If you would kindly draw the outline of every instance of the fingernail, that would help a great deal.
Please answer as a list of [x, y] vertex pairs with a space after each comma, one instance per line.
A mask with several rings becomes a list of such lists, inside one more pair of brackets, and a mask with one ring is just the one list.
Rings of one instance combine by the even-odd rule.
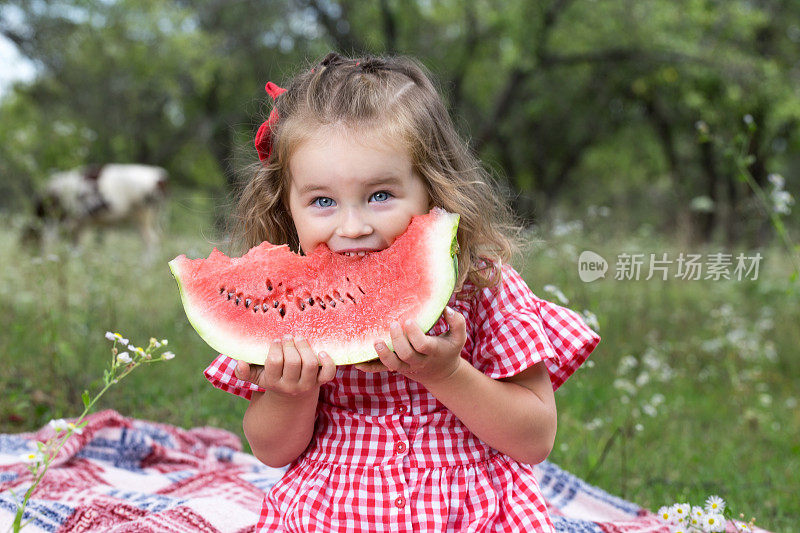
[[409, 319], [405, 323], [406, 326], [409, 327], [413, 325], [413, 321]]
[[295, 342], [300, 342], [304, 340], [304, 338], [303, 337], [298, 335], [298, 336], [294, 336]]
[[380, 350], [384, 350], [388, 348], [384, 342], [379, 342], [375, 344], [376, 349]]
[[283, 340], [286, 341], [290, 341], [292, 340], [292, 336], [288, 334], [286, 335], [284, 335]]
[[445, 312], [449, 315], [453, 316], [454, 310], [448, 306], [446, 306]]

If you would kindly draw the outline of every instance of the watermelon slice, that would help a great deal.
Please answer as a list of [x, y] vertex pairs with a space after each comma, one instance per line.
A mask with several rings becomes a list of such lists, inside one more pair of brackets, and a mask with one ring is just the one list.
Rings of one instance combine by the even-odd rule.
[[452, 294], [457, 276], [456, 237], [459, 216], [435, 207], [430, 213], [412, 218], [410, 225], [388, 248], [359, 257], [333, 253], [324, 243], [305, 256], [291, 252], [287, 245], [274, 245], [264, 241], [240, 258], [229, 258], [215, 248], [208, 258], [191, 260], [182, 254], [168, 263], [177, 281], [186, 315], [197, 332], [212, 348], [232, 358], [263, 365], [271, 341], [286, 334], [300, 335], [306, 338], [315, 352], [326, 351], [339, 366], [377, 358], [373, 343], [382, 340], [391, 348], [389, 326], [391, 322], [412, 319], [426, 332], [438, 319]]

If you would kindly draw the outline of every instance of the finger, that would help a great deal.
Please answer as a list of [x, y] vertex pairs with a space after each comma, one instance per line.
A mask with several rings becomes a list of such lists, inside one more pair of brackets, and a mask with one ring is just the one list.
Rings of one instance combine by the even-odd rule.
[[331, 357], [325, 352], [319, 352], [319, 358], [321, 365], [319, 368], [319, 372], [317, 376], [317, 383], [321, 385], [328, 382], [335, 376], [337, 368], [335, 363]]
[[271, 345], [265, 361], [264, 376], [266, 382], [272, 384], [277, 383], [281, 378], [283, 371], [283, 353], [281, 339], [274, 339]]
[[286, 335], [283, 340], [283, 373], [280, 381], [288, 383], [298, 383], [302, 368], [302, 360], [291, 335]]
[[[390, 334], [393, 346], [393, 349], [396, 356], [401, 362], [406, 362], [412, 359], [414, 355], [414, 350], [407, 338], [402, 328], [398, 322], [393, 322], [390, 326]], [[379, 355], [382, 361], [386, 364], [383, 356], [379, 351]]]
[[467, 336], [466, 327], [466, 320], [462, 314], [447, 306], [445, 312], [445, 319], [449, 326], [449, 330], [446, 336], [452, 342], [463, 347], [466, 341]]
[[319, 367], [318, 359], [305, 338], [299, 336], [295, 338], [295, 345], [301, 358], [301, 370], [299, 378], [300, 385], [310, 389], [316, 383]]
[[259, 374], [263, 370], [263, 366], [250, 364], [243, 361], [237, 361], [237, 363], [234, 372], [237, 379], [254, 383], [258, 381]]
[[381, 363], [384, 366], [389, 370], [397, 372], [407, 367], [407, 364], [401, 360], [397, 353], [389, 349], [387, 345], [382, 341], [375, 343], [375, 348]]
[[413, 350], [420, 354], [427, 355], [431, 355], [435, 340], [431, 337], [427, 336], [413, 320], [406, 320], [404, 327], [404, 331]]

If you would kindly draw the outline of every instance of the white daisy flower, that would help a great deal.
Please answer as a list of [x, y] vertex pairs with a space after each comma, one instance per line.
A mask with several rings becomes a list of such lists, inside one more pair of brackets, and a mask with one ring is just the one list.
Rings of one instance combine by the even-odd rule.
[[109, 331], [106, 331], [105, 334], [105, 338], [110, 341], [114, 341], [115, 339], [115, 334]]
[[709, 513], [703, 517], [702, 522], [702, 526], [704, 531], [711, 532], [720, 532], [725, 531], [726, 525], [724, 517], [720, 514], [714, 513]]
[[170, 360], [174, 358], [175, 356], [175, 354], [174, 353], [170, 351], [167, 351], [163, 353], [162, 356], [164, 360]]
[[78, 434], [82, 434], [83, 432], [83, 428], [78, 428], [75, 424], [71, 422], [67, 424], [67, 427], [73, 431], [73, 433]]
[[128, 364], [132, 362], [132, 358], [130, 356], [128, 352], [123, 352], [119, 354], [118, 353], [117, 358], [118, 362], [124, 364]]
[[677, 503], [672, 506], [672, 511], [673, 517], [681, 523], [685, 523], [686, 517], [691, 513], [691, 507], [689, 503], [683, 503], [679, 504]]
[[165, 346], [168, 345], [168, 340], [166, 339], [162, 339], [161, 342], [161, 344]]
[[716, 495], [712, 495], [706, 500], [705, 505], [705, 510], [709, 512], [717, 513], [722, 514], [725, 508], [726, 504], [724, 500], [720, 497]]
[[687, 533], [687, 528], [682, 525], [673, 525], [670, 530], [670, 533]]
[[735, 522], [734, 522], [736, 529], [737, 532], [742, 533], [751, 533], [752, 531], [751, 527], [746, 523], [737, 521]]
[[68, 422], [64, 419], [54, 419], [47, 424], [56, 432], [65, 431], [68, 427]]
[[40, 451], [35, 451], [27, 454], [22, 455], [20, 458], [21, 462], [32, 464], [37, 464], [45, 462], [45, 455]]
[[691, 514], [693, 518], [699, 519], [706, 515], [706, 510], [699, 506], [693, 506], [692, 509]]
[[672, 516], [671, 512], [671, 508], [667, 506], [663, 506], [658, 510], [657, 514], [660, 520], [667, 523], [671, 521]]

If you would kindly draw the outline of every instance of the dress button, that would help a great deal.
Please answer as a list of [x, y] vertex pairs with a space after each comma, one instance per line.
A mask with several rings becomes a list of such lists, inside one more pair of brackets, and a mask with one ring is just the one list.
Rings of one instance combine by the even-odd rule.
[[404, 497], [400, 496], [394, 501], [396, 507], [400, 508], [404, 507], [404, 506], [406, 502]]
[[395, 449], [397, 453], [402, 453], [406, 450], [406, 446], [405, 442], [401, 441], [400, 441], [396, 443], [396, 445]]

